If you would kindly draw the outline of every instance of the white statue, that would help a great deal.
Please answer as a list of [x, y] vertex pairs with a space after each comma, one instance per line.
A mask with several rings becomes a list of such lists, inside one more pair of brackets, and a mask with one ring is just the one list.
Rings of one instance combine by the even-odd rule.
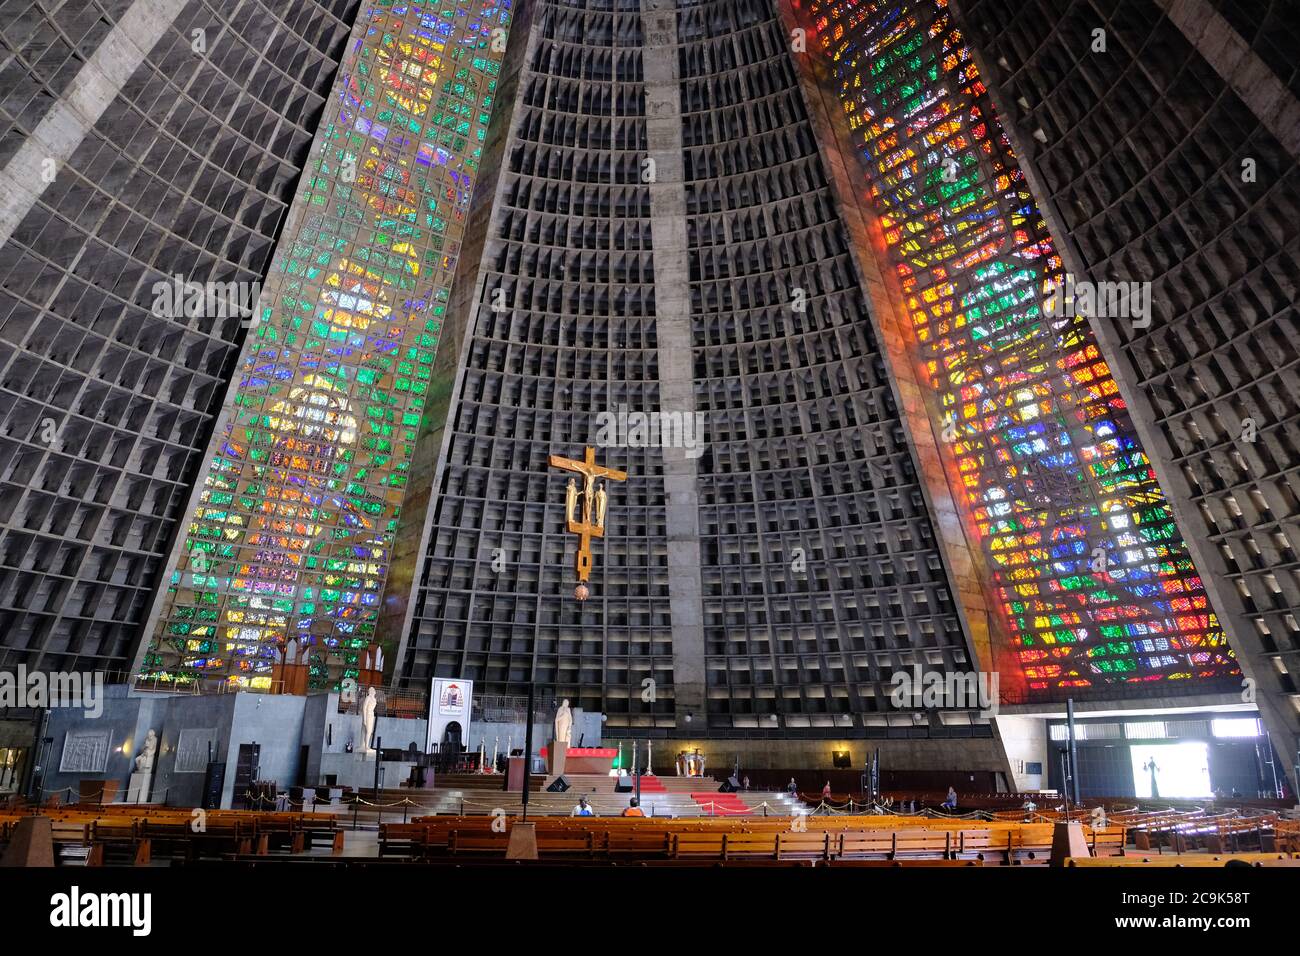
[[555, 737], [556, 742], [568, 745], [571, 740], [571, 736], [573, 720], [568, 698], [565, 698], [557, 709], [554, 721]]
[[362, 748], [363, 752], [368, 754], [374, 752], [372, 744], [375, 727], [375, 710], [377, 702], [375, 688], [372, 686], [367, 688], [367, 692], [362, 706], [363, 740]]
[[135, 771], [143, 773], [152, 773], [157, 747], [157, 737], [154, 730], [150, 728], [147, 732], [141, 751], [135, 759], [134, 763]]

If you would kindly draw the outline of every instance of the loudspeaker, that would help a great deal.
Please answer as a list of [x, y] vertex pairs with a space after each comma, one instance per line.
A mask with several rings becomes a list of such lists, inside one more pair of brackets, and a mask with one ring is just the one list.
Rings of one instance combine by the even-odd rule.
[[221, 805], [224, 784], [225, 762], [214, 761], [207, 764], [205, 775], [202, 803], [202, 809], [219, 809]]
[[559, 776], [546, 788], [547, 792], [554, 792], [561, 793], [570, 789], [570, 786], [563, 776]]
[[633, 791], [632, 777], [617, 777], [615, 784], [615, 792], [620, 793], [627, 793]]

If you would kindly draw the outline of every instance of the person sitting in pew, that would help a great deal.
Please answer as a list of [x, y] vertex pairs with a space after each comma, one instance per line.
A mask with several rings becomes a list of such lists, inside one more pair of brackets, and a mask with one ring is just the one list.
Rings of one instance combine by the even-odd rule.
[[585, 796], [580, 796], [578, 804], [571, 810], [571, 817], [589, 817], [594, 816], [594, 812], [586, 800]]
[[646, 815], [639, 806], [639, 801], [636, 797], [632, 797], [628, 807], [622, 813], [622, 817], [643, 817]]

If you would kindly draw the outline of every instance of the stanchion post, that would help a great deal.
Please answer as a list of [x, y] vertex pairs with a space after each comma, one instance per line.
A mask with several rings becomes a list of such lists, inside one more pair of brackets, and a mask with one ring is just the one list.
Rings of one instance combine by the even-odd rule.
[[376, 797], [376, 805], [378, 812], [378, 823], [382, 825], [382, 815], [383, 809], [382, 796], [380, 792], [380, 776], [382, 737], [375, 737], [375, 767], [374, 790]]

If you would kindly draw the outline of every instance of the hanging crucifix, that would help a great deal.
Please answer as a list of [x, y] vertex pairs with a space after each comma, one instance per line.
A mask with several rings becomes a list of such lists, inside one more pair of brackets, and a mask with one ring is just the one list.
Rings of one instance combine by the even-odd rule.
[[608, 481], [625, 481], [628, 473], [596, 465], [593, 447], [585, 447], [585, 460], [579, 461], [555, 455], [549, 456], [549, 466], [576, 473], [583, 477], [583, 485], [580, 491], [574, 478], [569, 479], [566, 489], [566, 519], [568, 532], [579, 535], [579, 544], [575, 560], [575, 568], [579, 582], [573, 594], [581, 602], [589, 596], [588, 582], [592, 561], [590, 542], [593, 537], [600, 538], [604, 536], [608, 498], [604, 481], [596, 483], [598, 478]]

